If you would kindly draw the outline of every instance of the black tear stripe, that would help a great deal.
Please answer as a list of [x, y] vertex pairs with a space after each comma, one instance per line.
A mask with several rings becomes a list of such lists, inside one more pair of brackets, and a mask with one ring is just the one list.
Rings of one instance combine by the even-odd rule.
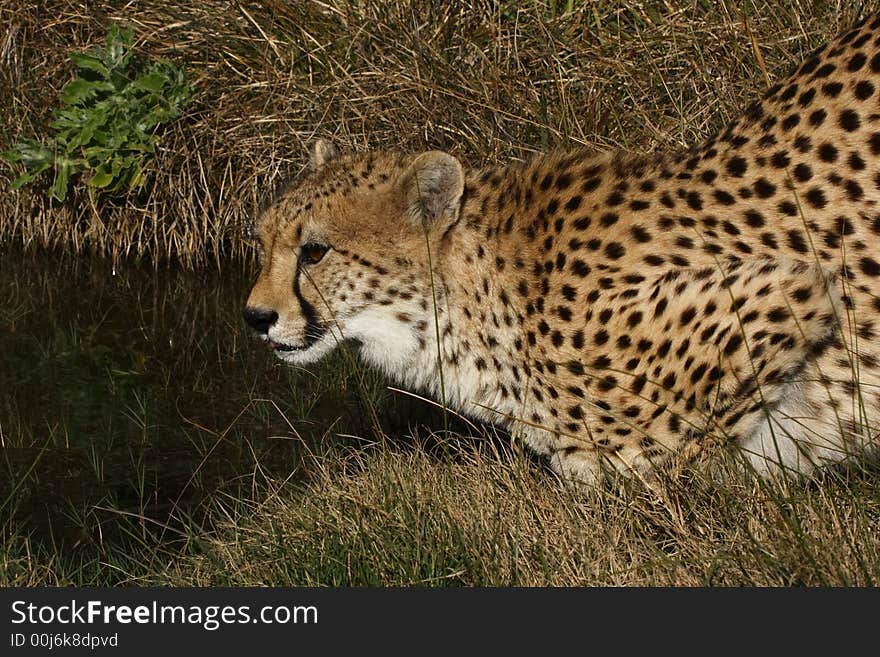
[[302, 267], [298, 265], [296, 271], [292, 287], [293, 294], [298, 301], [306, 321], [304, 333], [304, 338], [305, 348], [307, 348], [321, 339], [325, 331], [321, 326], [318, 320], [318, 316], [315, 309], [303, 296], [300, 289], [300, 276], [302, 272]]

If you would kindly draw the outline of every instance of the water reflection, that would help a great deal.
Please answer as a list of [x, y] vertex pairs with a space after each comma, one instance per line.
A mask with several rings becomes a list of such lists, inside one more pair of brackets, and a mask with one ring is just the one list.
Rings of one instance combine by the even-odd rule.
[[[311, 373], [280, 366], [242, 325], [240, 309], [253, 275], [238, 264], [223, 272], [187, 272], [129, 264], [115, 269], [105, 260], [15, 253], [0, 252], [0, 487], [1, 516], [13, 518], [18, 529], [57, 541], [100, 530], [104, 541], [112, 534], [115, 515], [94, 510], [107, 507], [164, 521], [174, 508], [192, 514], [212, 491], [240, 480], [246, 485], [256, 468], [283, 479], [303, 468], [300, 452], [338, 434], [370, 437], [374, 431], [364, 397], [382, 397], [383, 384], [374, 374], [353, 378], [341, 355]], [[423, 404], [386, 396], [380, 407], [382, 430], [402, 431], [413, 421], [433, 419]]]

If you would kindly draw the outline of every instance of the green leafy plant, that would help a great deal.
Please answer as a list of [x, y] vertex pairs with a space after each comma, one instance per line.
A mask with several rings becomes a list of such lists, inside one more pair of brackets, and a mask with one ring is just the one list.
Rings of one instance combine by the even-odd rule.
[[108, 32], [104, 47], [96, 47], [88, 52], [71, 54], [70, 58], [76, 69], [73, 79], [64, 86], [60, 95], [60, 105], [54, 112], [50, 127], [53, 134], [44, 140], [22, 139], [0, 156], [8, 162], [22, 165], [26, 171], [10, 185], [15, 190], [50, 171], [55, 174], [48, 195], [60, 201], [65, 200], [71, 181], [79, 176], [91, 193], [126, 191], [140, 187], [145, 182], [144, 167], [155, 151], [161, 126], [177, 118], [192, 95], [192, 89], [182, 70], [168, 60], [142, 61], [135, 58], [131, 47], [133, 36], [132, 29], [113, 25]]

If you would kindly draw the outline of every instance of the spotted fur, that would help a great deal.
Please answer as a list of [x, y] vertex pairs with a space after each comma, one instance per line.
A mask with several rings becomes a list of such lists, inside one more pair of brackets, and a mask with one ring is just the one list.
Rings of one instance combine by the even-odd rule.
[[414, 156], [383, 152], [341, 155], [325, 141], [314, 148], [312, 170], [267, 209], [256, 224], [262, 246], [262, 271], [249, 298], [246, 316], [281, 358], [296, 365], [315, 362], [345, 338], [360, 342], [362, 357], [407, 387], [425, 390], [468, 415], [509, 426], [565, 476], [593, 482], [607, 466], [625, 473], [649, 474], [673, 457], [696, 454], [709, 445], [730, 447], [764, 475], [784, 471], [809, 474], [818, 466], [851, 458], [876, 444], [880, 418], [880, 28], [880, 16], [874, 16], [817, 51], [716, 136], [683, 153], [646, 157], [619, 153], [555, 152], [528, 163], [466, 171], [454, 156], [436, 151]]

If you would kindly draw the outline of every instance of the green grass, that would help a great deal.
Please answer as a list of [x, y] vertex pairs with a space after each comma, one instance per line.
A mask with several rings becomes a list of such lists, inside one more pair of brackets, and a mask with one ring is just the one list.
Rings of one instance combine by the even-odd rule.
[[[502, 434], [465, 439], [421, 430], [409, 440], [404, 396], [386, 392], [380, 379], [341, 354], [317, 373], [266, 367], [240, 332], [239, 307], [248, 282], [221, 300], [194, 277], [181, 279], [166, 314], [179, 317], [155, 335], [174, 342], [163, 350], [138, 352], [138, 342], [96, 315], [85, 326], [51, 325], [36, 340], [16, 343], [14, 371], [42, 395], [46, 379], [75, 393], [77, 381], [64, 373], [90, 371], [109, 396], [105, 412], [33, 430], [28, 403], [0, 397], [5, 484], [0, 495], [0, 585], [91, 584], [206, 585], [875, 585], [880, 577], [880, 505], [876, 465], [858, 463], [812, 482], [774, 483], [737, 477], [720, 484], [690, 470], [650, 488], [633, 481], [582, 492], [564, 484]], [[576, 145], [646, 151], [677, 149], [696, 142], [722, 126], [774, 79], [855, 18], [855, 10], [829, 3], [733, 2], [485, 2], [478, 11], [455, 3], [266, 2], [205, 7], [161, 0], [146, 4], [93, 3], [90, 14], [53, 1], [32, 12], [19, 0], [0, 1], [0, 20], [8, 26], [0, 77], [0, 146], [7, 148], [18, 135], [44, 133], [61, 90], [72, 74], [67, 55], [100, 43], [111, 20], [134, 27], [136, 51], [184, 65], [198, 93], [156, 150], [141, 193], [93, 205], [76, 192], [61, 205], [30, 189], [0, 194], [0, 241], [35, 250], [51, 247], [194, 266], [212, 264], [229, 276], [253, 257], [244, 231], [268, 192], [305, 165], [305, 146], [318, 136], [331, 136], [344, 148], [447, 149], [471, 164], [522, 158], [551, 147]], [[180, 452], [137, 449], [161, 434], [155, 418], [178, 412], [165, 404], [182, 372], [194, 395], [222, 401], [222, 412], [187, 427]], [[0, 314], [3, 326], [22, 327], [35, 318], [34, 299], [64, 298], [46, 275], [39, 295], [4, 286]], [[29, 520], [28, 500], [48, 491], [64, 500], [65, 532], [49, 532]], [[187, 464], [185, 490], [201, 492], [185, 504], [160, 485], [180, 461]], [[68, 480], [49, 468], [59, 450], [93, 493], [73, 495]], [[125, 297], [135, 313], [150, 300], [150, 289]], [[353, 404], [351, 425], [339, 424], [341, 395]], [[121, 435], [102, 423], [111, 411], [127, 427]], [[291, 445], [280, 466], [266, 443]], [[130, 384], [143, 376], [154, 377], [152, 394]], [[141, 325], [157, 327], [155, 315], [146, 313]]]
[[132, 29], [114, 24], [109, 27], [105, 46], [69, 55], [76, 69], [75, 77], [60, 91], [60, 104], [54, 111], [50, 137], [37, 140], [27, 136], [20, 136], [9, 150], [0, 155], [9, 163], [22, 165], [24, 173], [11, 184], [13, 190], [37, 180], [43, 173], [52, 174], [55, 180], [47, 192], [50, 198], [64, 202], [71, 183], [84, 185], [92, 203], [102, 194], [135, 191], [144, 183], [143, 169], [161, 137], [159, 130], [162, 125], [178, 117], [192, 93], [181, 70], [166, 60], [147, 63], [134, 61], [131, 53]]

